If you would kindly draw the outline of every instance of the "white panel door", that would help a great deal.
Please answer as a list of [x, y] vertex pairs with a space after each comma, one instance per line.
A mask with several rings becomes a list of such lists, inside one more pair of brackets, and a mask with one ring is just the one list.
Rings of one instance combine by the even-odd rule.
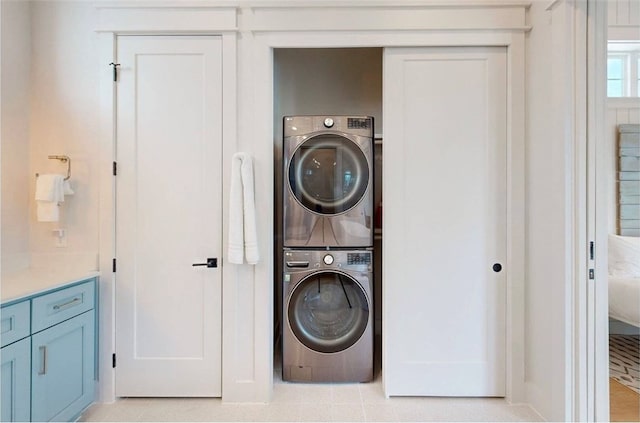
[[384, 117], [385, 131], [383, 196], [384, 200], [383, 295], [383, 366], [386, 395], [465, 396], [505, 396], [505, 285], [507, 269], [493, 271], [494, 263], [504, 266], [506, 255], [506, 48], [391, 48], [384, 51]]
[[221, 396], [221, 269], [193, 265], [221, 255], [222, 211], [221, 207], [222, 101], [221, 38], [217, 37], [191, 36], [119, 36], [117, 42], [118, 79], [117, 98], [116, 255], [117, 259], [116, 286], [116, 396]]

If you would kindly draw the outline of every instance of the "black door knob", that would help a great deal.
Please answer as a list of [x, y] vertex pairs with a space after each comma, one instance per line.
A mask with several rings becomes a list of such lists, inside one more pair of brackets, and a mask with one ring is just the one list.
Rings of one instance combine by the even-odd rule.
[[502, 269], [502, 265], [499, 263], [495, 263], [492, 267], [493, 271], [497, 273], [501, 271]]

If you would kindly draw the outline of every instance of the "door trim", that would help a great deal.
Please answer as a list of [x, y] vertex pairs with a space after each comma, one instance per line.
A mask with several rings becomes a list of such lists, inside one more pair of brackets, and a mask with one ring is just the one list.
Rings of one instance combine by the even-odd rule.
[[[384, 33], [368, 32], [362, 33], [356, 40], [348, 30], [323, 33], [296, 34], [276, 33], [258, 33], [254, 35], [253, 58], [252, 64], [253, 74], [240, 82], [254, 87], [253, 116], [258, 116], [253, 129], [253, 134], [264, 134], [263, 137], [274, 136], [273, 108], [273, 48], [306, 48], [321, 47], [325, 48], [356, 47], [413, 47], [502, 46], [507, 48], [507, 259], [506, 265], [512, 271], [507, 275], [506, 398], [510, 403], [527, 403], [524, 362], [525, 256], [525, 103], [525, 33], [518, 31], [499, 33], [470, 31], [443, 39], [439, 33], [404, 32], [401, 36], [391, 37]], [[273, 162], [273, 147], [264, 154]], [[265, 73], [269, 76], [267, 81], [264, 77]], [[273, 171], [272, 164], [267, 171]]]
[[[605, 140], [606, 116], [606, 68], [608, 12], [606, 1], [588, 0], [587, 5], [586, 51], [587, 61], [586, 78], [587, 103], [586, 120], [587, 142], [586, 160], [588, 168], [588, 184], [585, 197], [592, 199], [586, 211], [589, 220], [586, 237], [590, 240], [595, 240], [595, 255], [594, 260], [583, 265], [585, 269], [590, 265], [595, 268], [595, 281], [592, 306], [594, 313], [579, 317], [581, 326], [585, 326], [591, 343], [587, 344], [587, 352], [591, 366], [583, 377], [591, 388], [586, 398], [581, 397], [576, 400], [581, 406], [581, 410], [587, 407], [586, 416], [577, 414], [575, 419], [594, 421], [606, 421], [610, 419], [609, 394], [609, 333], [608, 310], [608, 213], [609, 185], [606, 159], [610, 154], [601, 140]], [[580, 302], [580, 296], [574, 300]]]

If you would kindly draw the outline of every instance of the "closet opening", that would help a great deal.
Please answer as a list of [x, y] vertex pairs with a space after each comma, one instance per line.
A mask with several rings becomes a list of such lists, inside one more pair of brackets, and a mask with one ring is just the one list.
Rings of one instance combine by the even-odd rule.
[[[370, 193], [371, 211], [360, 228], [372, 231], [372, 245], [354, 249], [332, 246], [325, 248], [324, 261], [339, 260], [343, 256], [351, 262], [357, 259], [368, 264], [372, 274], [368, 313], [372, 314], [373, 352], [373, 380], [379, 379], [381, 374], [382, 294], [382, 156], [383, 131], [382, 108], [382, 48], [278, 48], [273, 50], [273, 109], [274, 187], [274, 261], [274, 382], [282, 382], [283, 325], [288, 325], [284, 284], [292, 276], [285, 274], [285, 251], [291, 251], [290, 247], [284, 245], [284, 228], [285, 198], [289, 190], [289, 175], [285, 170], [284, 127], [283, 120], [284, 116], [352, 117], [348, 127], [360, 126], [365, 129], [368, 125], [365, 117], [372, 117], [370, 149], [371, 179]], [[332, 292], [342, 292], [349, 301], [345, 301], [345, 309], [350, 310], [360, 304], [356, 296], [351, 294], [355, 285], [347, 278], [331, 281], [325, 278], [322, 283], [318, 282], [318, 287], [331, 287]], [[336, 162], [343, 167], [341, 185], [352, 176], [349, 162], [344, 154]], [[322, 248], [301, 246], [295, 250], [313, 254]], [[339, 121], [332, 125], [323, 127], [335, 129], [341, 126]], [[302, 369], [296, 379], [304, 379], [306, 370]], [[305, 322], [296, 321], [296, 325], [304, 326]], [[323, 157], [328, 159], [326, 151]]]

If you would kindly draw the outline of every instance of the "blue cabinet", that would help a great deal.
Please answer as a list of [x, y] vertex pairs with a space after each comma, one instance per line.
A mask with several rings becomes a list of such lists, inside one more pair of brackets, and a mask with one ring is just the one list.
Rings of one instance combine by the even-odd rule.
[[3, 304], [1, 311], [2, 323], [2, 372], [1, 377], [2, 421], [73, 421], [93, 402], [95, 389], [95, 343], [96, 335], [95, 312], [95, 278], [39, 294], [11, 304]]
[[26, 338], [3, 347], [0, 351], [1, 365], [0, 373], [1, 381], [1, 401], [0, 405], [2, 422], [18, 421], [30, 421], [31, 391], [30, 375], [31, 367], [31, 345], [30, 338]]
[[94, 340], [94, 315], [92, 311], [87, 312], [32, 335], [31, 354], [33, 362], [31, 371], [32, 383], [32, 421], [69, 421], [77, 417], [81, 411], [93, 402], [94, 394], [94, 356], [93, 352]]

